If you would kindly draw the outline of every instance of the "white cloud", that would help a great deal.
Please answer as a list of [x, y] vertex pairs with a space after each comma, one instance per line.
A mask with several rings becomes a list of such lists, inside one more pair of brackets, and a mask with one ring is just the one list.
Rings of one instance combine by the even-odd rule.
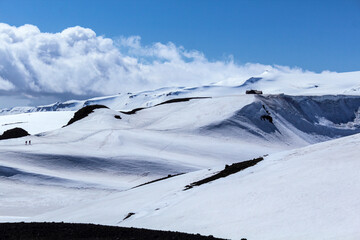
[[144, 47], [139, 36], [124, 37], [114, 40], [101, 36], [97, 36], [93, 30], [77, 26], [66, 29], [59, 33], [42, 33], [36, 26], [30, 25], [15, 27], [0, 22], [0, 90], [8, 94], [39, 97], [53, 95], [63, 98], [76, 95], [84, 97], [111, 94], [121, 92], [151, 89], [167, 86], [192, 86], [220, 82], [227, 84], [240, 84], [250, 77], [262, 74], [265, 70], [270, 70], [275, 74], [279, 72], [295, 72], [300, 73], [304, 70], [278, 66], [273, 66], [258, 64], [237, 65], [230, 57], [225, 61], [210, 61], [200, 52], [195, 50], [189, 51], [170, 42], [165, 44], [159, 42]]
[[12, 83], [0, 77], [0, 90], [4, 90], [6, 91], [14, 89], [15, 87]]

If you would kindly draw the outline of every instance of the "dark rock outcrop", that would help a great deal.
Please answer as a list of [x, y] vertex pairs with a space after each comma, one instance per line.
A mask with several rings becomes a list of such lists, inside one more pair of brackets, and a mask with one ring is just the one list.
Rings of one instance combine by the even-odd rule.
[[218, 179], [223, 178], [236, 173], [245, 169], [251, 167], [255, 165], [264, 159], [263, 157], [259, 157], [259, 158], [254, 159], [237, 163], [233, 163], [232, 165], [226, 165], [224, 169], [221, 171], [211, 176], [185, 186], [184, 190], [188, 190], [196, 186], [198, 186], [214, 181]]
[[133, 228], [128, 228], [90, 224], [56, 223], [20, 223], [0, 223], [0, 239], [13, 240], [23, 239], [24, 240], [56, 240], [73, 239], [106, 240], [113, 240], [118, 239], [127, 240], [131, 240], [135, 239], [140, 240], [151, 240], [155, 239], [170, 240], [186, 240], [218, 239], [211, 236], [205, 236], [176, 232], [152, 230]]
[[15, 138], [18, 138], [30, 135], [27, 131], [21, 128], [14, 128], [6, 131], [1, 135], [0, 136], [0, 140]]

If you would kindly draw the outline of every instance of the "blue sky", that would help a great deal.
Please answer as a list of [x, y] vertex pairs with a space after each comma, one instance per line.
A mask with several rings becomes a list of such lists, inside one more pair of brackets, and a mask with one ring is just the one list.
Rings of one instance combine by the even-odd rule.
[[0, 22], [18, 26], [25, 24], [34, 24], [43, 32], [60, 32], [64, 29], [77, 25], [90, 28], [100, 35], [114, 39], [120, 36], [128, 37], [134, 35], [140, 36], [142, 44], [146, 45], [156, 42], [166, 43], [170, 42], [189, 50], [194, 49], [204, 53], [209, 60], [220, 60], [232, 55], [236, 63], [241, 64], [249, 62], [274, 65], [296, 66], [309, 70], [319, 72], [326, 70], [342, 72], [360, 70], [360, 0], [333, 0], [269, 1], [264, 0], [244, 1], [186, 0], [178, 1], [140, 0], [117, 1], [107, 0], [103, 1], [79, 0], [72, 1], [60, 0], [0, 0]]

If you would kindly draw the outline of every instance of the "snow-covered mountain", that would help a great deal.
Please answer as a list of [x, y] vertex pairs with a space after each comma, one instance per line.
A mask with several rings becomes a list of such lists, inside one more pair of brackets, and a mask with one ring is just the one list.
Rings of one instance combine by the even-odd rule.
[[74, 100], [63, 102], [58, 102], [48, 105], [33, 107], [17, 107], [0, 109], [0, 115], [48, 111], [75, 111], [87, 105], [100, 104], [105, 105], [116, 110], [129, 111], [136, 108], [150, 107], [170, 99], [178, 98], [199, 97], [214, 97], [223, 96], [244, 94], [246, 90], [255, 89], [261, 90], [266, 94], [308, 95], [360, 95], [360, 72], [334, 73], [328, 73], [324, 72], [320, 74], [308, 73], [290, 74], [267, 71], [258, 76], [250, 78], [243, 82], [234, 81], [226, 83], [222, 82], [215, 83], [210, 85], [193, 87], [170, 87], [135, 93], [121, 93], [111, 96], [99, 97], [86, 100]]
[[[282, 86], [283, 78], [268, 77], [264, 75], [235, 86], [222, 86], [218, 84], [193, 88], [167, 88], [133, 94], [129, 93], [78, 101], [71, 101], [33, 108], [15, 108], [2, 111], [0, 118], [0, 133], [15, 127], [23, 128], [33, 135], [0, 141], [0, 221], [72, 221], [184, 231], [235, 239], [245, 236], [249, 239], [330, 238], [356, 239], [360, 237], [359, 226], [360, 220], [354, 213], [360, 210], [356, 201], [360, 184], [356, 177], [359, 166], [357, 159], [360, 139], [360, 97], [356, 88], [357, 81], [349, 81], [350, 77], [344, 73], [344, 81], [335, 88], [335, 82], [330, 79], [328, 86], [319, 83], [314, 79]], [[228, 176], [184, 191], [186, 185], [214, 175], [227, 165], [259, 157], [265, 157], [260, 163]], [[69, 125], [65, 126], [77, 110], [85, 105], [102, 104], [110, 108], [96, 109], [86, 117]], [[244, 94], [247, 89], [261, 89], [265, 94]], [[319, 87], [308, 88], [310, 81]], [[351, 95], [345, 94], [348, 89], [355, 89]], [[165, 179], [149, 184], [141, 185], [161, 178]], [[31, 140], [32, 145], [24, 145]]]

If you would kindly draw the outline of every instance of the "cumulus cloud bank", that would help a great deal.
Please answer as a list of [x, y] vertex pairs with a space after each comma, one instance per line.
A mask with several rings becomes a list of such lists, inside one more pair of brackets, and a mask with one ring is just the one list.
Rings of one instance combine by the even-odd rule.
[[172, 43], [155, 43], [144, 47], [139, 36], [124, 37], [114, 40], [101, 36], [97, 36], [93, 30], [77, 26], [66, 29], [58, 33], [43, 33], [35, 25], [25, 25], [18, 27], [11, 26], [0, 22], [0, 95], [17, 95], [26, 98], [38, 98], [42, 96], [57, 96], [62, 100], [69, 96], [79, 96], [86, 97], [110, 94], [121, 92], [145, 90], [168, 86], [190, 86], [220, 82], [226, 84], [236, 83], [240, 84], [249, 77], [258, 75], [266, 71], [301, 71], [303, 70], [257, 64], [238, 65], [230, 58], [224, 61], [210, 61], [200, 52], [195, 50], [189, 51]]
[[98, 95], [168, 86], [181, 86], [196, 85], [233, 79], [243, 79], [249, 76], [263, 72], [268, 66], [257, 64], [247, 64], [243, 66], [236, 65], [232, 60], [209, 62], [203, 54], [197, 51], [188, 51], [171, 43], [164, 44], [160, 43], [155, 43], [149, 46], [142, 46], [138, 36], [114, 40], [101, 36], [97, 36], [95, 32], [90, 29], [77, 26], [66, 29], [59, 33], [42, 33], [36, 26], [30, 25], [15, 27], [0, 22], [0, 91], [27, 94], [27, 95], [48, 94]]

